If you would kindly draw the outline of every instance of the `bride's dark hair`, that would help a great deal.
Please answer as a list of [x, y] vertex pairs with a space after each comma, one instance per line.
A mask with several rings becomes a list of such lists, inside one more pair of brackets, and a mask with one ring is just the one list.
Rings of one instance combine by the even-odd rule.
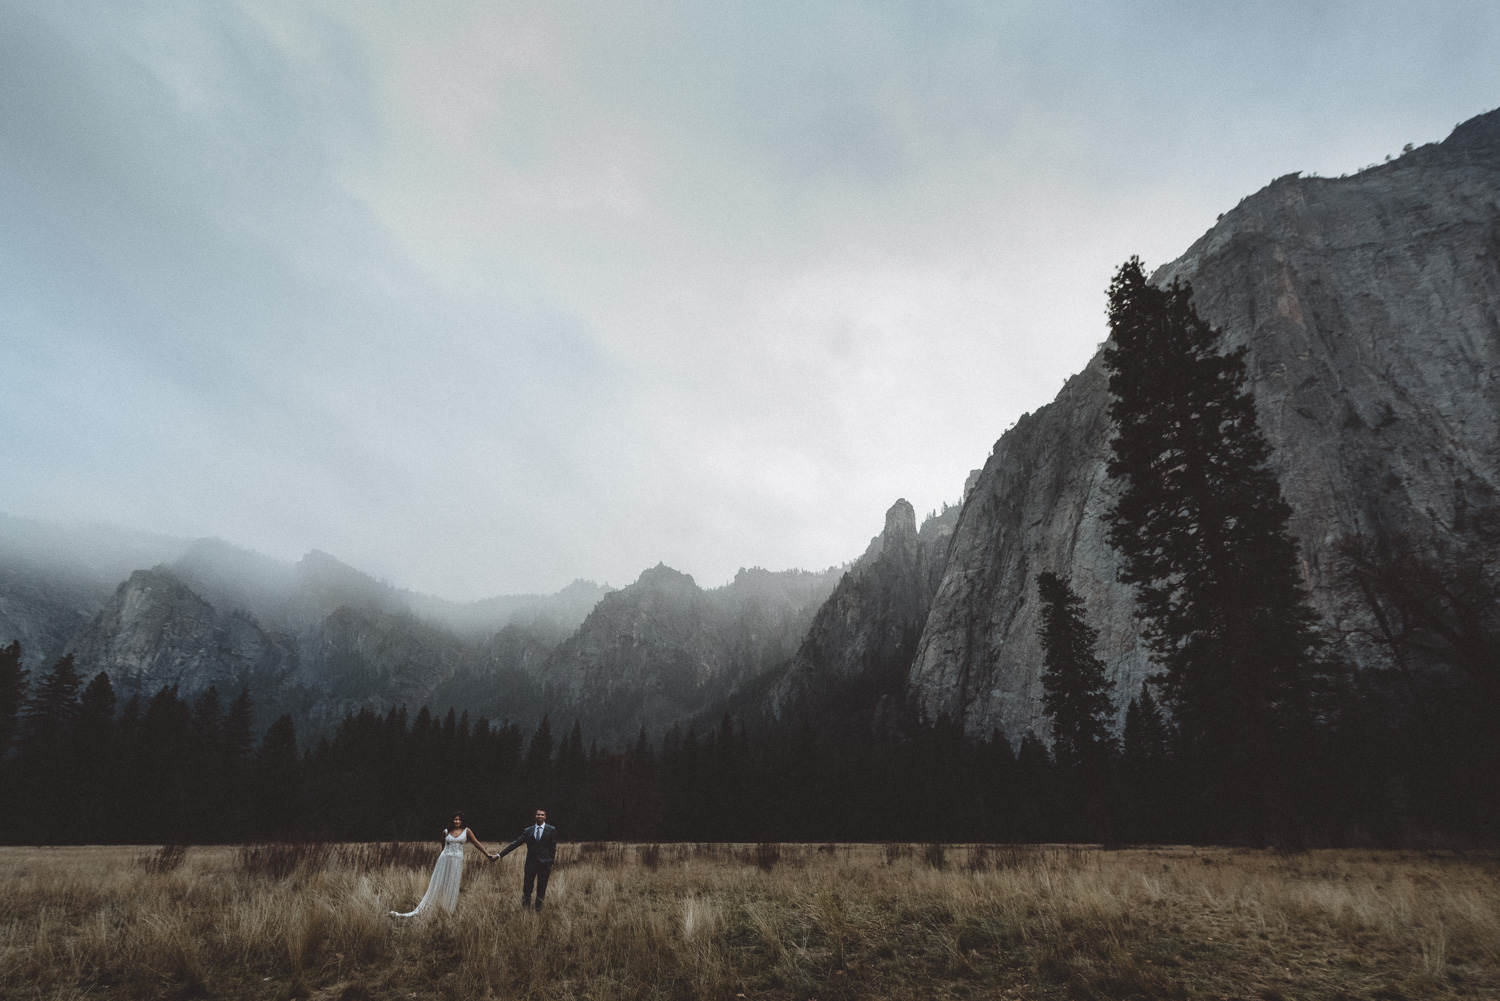
[[[465, 828], [466, 824], [464, 814], [460, 811], [453, 811], [449, 818], [456, 816], [459, 821], [459, 829]], [[450, 826], [451, 824], [451, 818], [450, 820]]]

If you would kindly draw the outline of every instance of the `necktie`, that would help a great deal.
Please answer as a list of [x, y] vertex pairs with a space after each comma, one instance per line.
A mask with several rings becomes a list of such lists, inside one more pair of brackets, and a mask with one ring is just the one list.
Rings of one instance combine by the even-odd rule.
[[537, 825], [535, 828], [535, 832], [534, 836], [536, 840], [540, 840], [542, 836], [543, 829], [541, 825]]

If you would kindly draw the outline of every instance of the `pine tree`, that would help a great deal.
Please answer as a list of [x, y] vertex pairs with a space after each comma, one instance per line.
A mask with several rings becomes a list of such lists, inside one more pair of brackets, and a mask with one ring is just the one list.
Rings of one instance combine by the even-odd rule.
[[256, 764], [260, 814], [258, 819], [261, 832], [281, 835], [305, 833], [305, 819], [296, 811], [300, 804], [302, 778], [294, 725], [290, 715], [284, 714], [275, 720], [264, 735]]
[[1165, 840], [1171, 838], [1170, 784], [1167, 773], [1169, 729], [1147, 683], [1143, 684], [1140, 696], [1131, 700], [1126, 712], [1121, 760], [1123, 812], [1129, 819], [1128, 837], [1134, 840]]
[[26, 680], [29, 673], [21, 664], [21, 647], [19, 642], [14, 642], [0, 650], [0, 761], [3, 761], [16, 735], [20, 711], [26, 692]]
[[528, 812], [538, 808], [546, 809], [545, 802], [554, 795], [552, 760], [554, 743], [549, 716], [544, 715], [528, 744], [524, 765], [527, 796], [536, 804], [528, 808]]
[[196, 800], [192, 783], [191, 708], [178, 695], [177, 685], [162, 687], [148, 702], [135, 729], [134, 765], [139, 771], [137, 777], [140, 814], [147, 840], [163, 842], [181, 838], [191, 833], [185, 829], [197, 822], [200, 804]]
[[72, 654], [66, 654], [43, 677], [26, 704], [22, 721], [22, 753], [41, 761], [48, 759], [60, 761], [65, 752], [78, 711], [78, 694], [81, 684]]
[[1051, 839], [1056, 829], [1053, 799], [1054, 785], [1054, 767], [1046, 746], [1034, 732], [1029, 732], [1023, 737], [1017, 753], [1016, 768], [1019, 790], [1017, 823], [1020, 840], [1033, 841]]
[[295, 727], [290, 715], [284, 713], [271, 724], [262, 740], [260, 752], [260, 761], [263, 767], [273, 772], [287, 773], [296, 769], [298, 761]]
[[587, 762], [580, 723], [576, 718], [573, 725], [558, 748], [555, 771], [556, 780], [552, 798], [553, 806], [549, 808], [549, 819], [555, 823], [567, 822], [572, 830], [578, 816], [584, 788]]
[[251, 698], [247, 687], [242, 687], [241, 691], [236, 697], [224, 717], [222, 727], [222, 739], [225, 756], [229, 765], [234, 766], [248, 758], [253, 747], [253, 727]]
[[107, 674], [101, 671], [91, 681], [80, 698], [76, 726], [76, 739], [81, 747], [86, 747], [89, 752], [86, 756], [107, 754], [112, 743], [115, 718], [116, 696]]
[[1163, 669], [1163, 690], [1179, 734], [1179, 750], [1202, 802], [1203, 836], [1264, 840], [1274, 828], [1283, 839], [1296, 801], [1297, 766], [1310, 758], [1315, 705], [1324, 667], [1311, 609], [1299, 576], [1296, 549], [1288, 530], [1290, 510], [1267, 463], [1271, 451], [1256, 422], [1254, 399], [1246, 389], [1245, 348], [1221, 353], [1218, 333], [1196, 314], [1188, 285], [1150, 286], [1136, 257], [1120, 267], [1108, 291], [1112, 343], [1105, 351], [1111, 397], [1110, 415], [1117, 429], [1107, 470], [1123, 487], [1108, 518], [1110, 543], [1123, 555], [1122, 580], [1134, 585], [1151, 655]]
[[217, 758], [222, 748], [223, 728], [223, 716], [216, 687], [211, 685], [193, 704], [192, 719], [192, 732], [194, 742], [200, 752], [206, 756]]
[[1058, 765], [1064, 769], [1097, 768], [1114, 747], [1109, 722], [1114, 710], [1110, 696], [1111, 686], [1102, 661], [1094, 655], [1098, 632], [1083, 619], [1083, 601], [1072, 589], [1067, 578], [1048, 571], [1038, 575], [1037, 584], [1042, 603], [1041, 642], [1044, 650], [1043, 705], [1052, 722], [1053, 753]]
[[980, 776], [977, 784], [983, 800], [981, 818], [981, 839], [988, 841], [1014, 840], [1018, 833], [1016, 774], [1016, 757], [1009, 740], [1001, 729], [995, 727], [980, 751]]
[[116, 696], [107, 674], [101, 671], [93, 679], [81, 695], [71, 750], [73, 784], [78, 793], [79, 806], [76, 818], [79, 840], [94, 842], [106, 841], [115, 836], [114, 823], [119, 796], [118, 777], [120, 772], [119, 747], [115, 717]]
[[1133, 767], [1148, 768], [1165, 760], [1168, 746], [1168, 729], [1160, 710], [1150, 691], [1149, 684], [1144, 684], [1140, 696], [1129, 703], [1125, 719], [1123, 760]]

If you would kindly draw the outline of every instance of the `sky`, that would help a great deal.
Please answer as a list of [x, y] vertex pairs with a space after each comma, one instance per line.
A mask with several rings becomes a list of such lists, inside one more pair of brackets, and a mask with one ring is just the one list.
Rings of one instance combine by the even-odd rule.
[[743, 566], [822, 568], [856, 558], [899, 496], [924, 513], [959, 499], [965, 478], [1020, 415], [1047, 403], [1105, 338], [1104, 290], [1115, 267], [1135, 253], [1153, 267], [1177, 256], [1240, 199], [1289, 171], [1338, 176], [1447, 134], [1455, 124], [1500, 103], [1500, 4], [1485, 2], [1108, 3], [778, 0], [625, 2], [145, 3], [0, 1], [0, 512], [224, 540], [286, 559], [317, 548], [393, 583], [459, 600], [558, 589], [577, 577], [623, 585], [660, 561], [717, 587]]

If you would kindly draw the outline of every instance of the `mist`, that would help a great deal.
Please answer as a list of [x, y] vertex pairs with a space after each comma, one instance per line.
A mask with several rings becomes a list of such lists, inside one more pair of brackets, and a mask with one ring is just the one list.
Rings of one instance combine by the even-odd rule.
[[504, 594], [552, 594], [577, 578], [624, 585], [660, 561], [714, 587], [747, 566], [825, 568], [856, 557], [900, 495], [922, 512], [959, 499], [966, 476], [1015, 418], [1047, 402], [1104, 338], [1103, 292], [1113, 268], [1132, 253], [1158, 264], [1178, 254], [1241, 196], [1290, 171], [1339, 175], [1444, 134], [1500, 94], [1500, 11], [1491, 3], [1270, 5], [1182, 12], [1178, 5], [798, 4], [710, 10], [699, 5], [449, 4], [318, 8], [279, 3], [160, 9], [10, 2], [0, 43], [0, 357], [0, 510], [22, 518], [119, 525], [157, 540], [215, 537], [290, 565], [317, 549], [396, 587], [466, 601]]

